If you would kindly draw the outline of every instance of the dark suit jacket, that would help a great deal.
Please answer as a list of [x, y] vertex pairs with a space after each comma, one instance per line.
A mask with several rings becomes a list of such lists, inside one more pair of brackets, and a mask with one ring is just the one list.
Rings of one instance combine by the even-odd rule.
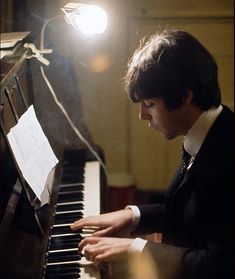
[[234, 117], [234, 113], [224, 106], [221, 113], [209, 131], [206, 138], [195, 159], [193, 164], [186, 174], [181, 184], [177, 187], [179, 170], [169, 186], [164, 205], [143, 205], [139, 206], [141, 213], [140, 223], [135, 233], [154, 232], [163, 232], [163, 245], [148, 241], [144, 251], [150, 253], [156, 264], [160, 274], [160, 279], [165, 278], [210, 279], [230, 279], [235, 278], [234, 273], [234, 266], [235, 262], [234, 257], [235, 248], [234, 243], [235, 236], [234, 229], [234, 189], [235, 185], [234, 180]]

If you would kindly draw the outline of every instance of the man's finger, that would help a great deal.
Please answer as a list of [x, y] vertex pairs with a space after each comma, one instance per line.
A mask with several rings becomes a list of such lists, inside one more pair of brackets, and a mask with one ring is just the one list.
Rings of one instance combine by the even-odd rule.
[[85, 238], [79, 243], [78, 249], [80, 253], [81, 251], [82, 253], [83, 248], [89, 244], [96, 244], [99, 240], [101, 238], [97, 237], [90, 236]]

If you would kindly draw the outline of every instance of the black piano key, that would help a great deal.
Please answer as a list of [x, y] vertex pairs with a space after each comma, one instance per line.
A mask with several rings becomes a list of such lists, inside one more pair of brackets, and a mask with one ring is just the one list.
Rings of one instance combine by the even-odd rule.
[[77, 249], [72, 251], [71, 250], [67, 251], [68, 250], [61, 251], [50, 253], [49, 254], [48, 259], [48, 263], [55, 262], [60, 262], [73, 261], [77, 261], [81, 259], [82, 258], [82, 254], [78, 253], [78, 251]]
[[84, 166], [85, 163], [87, 159], [87, 150], [83, 149], [78, 149], [74, 150], [74, 149], [72, 150], [65, 150], [64, 154], [63, 165], [64, 166], [69, 165]]
[[80, 278], [80, 271], [79, 264], [77, 263], [71, 263], [67, 264], [59, 263], [55, 265], [47, 265], [46, 273], [45, 278]]
[[65, 193], [60, 195], [59, 193], [58, 198], [57, 202], [67, 202], [71, 201], [69, 202], [74, 201], [83, 201], [84, 197], [83, 193], [81, 192], [76, 193], [70, 194], [71, 193], [65, 194]]
[[84, 172], [84, 169], [85, 165], [73, 165], [69, 164], [71, 165], [65, 165], [63, 168], [63, 174], [68, 174], [73, 173], [80, 174], [78, 175], [83, 176]]
[[70, 224], [74, 223], [75, 221], [80, 219], [83, 217], [77, 217], [76, 219], [74, 218], [60, 219], [56, 219], [54, 222], [55, 225]]
[[51, 251], [55, 250], [66, 249], [77, 248], [78, 246], [78, 241], [74, 241], [76, 240], [72, 241], [64, 242], [59, 242], [53, 243], [53, 247], [52, 245], [50, 249]]
[[68, 272], [70, 273], [64, 272], [66, 273], [50, 274], [46, 275], [46, 278], [49, 279], [76, 279], [80, 278], [80, 273], [78, 272]]
[[76, 272], [80, 273], [80, 267], [79, 263], [75, 263], [63, 264], [59, 263], [55, 265], [48, 265], [47, 263], [47, 268], [46, 272], [48, 275], [53, 274], [58, 274], [62, 272], [64, 273], [69, 272]]
[[84, 183], [84, 178], [79, 177], [75, 175], [66, 175], [66, 177], [65, 175], [61, 181], [62, 184], [67, 183]]
[[[78, 185], [66, 186], [60, 186], [59, 191], [59, 193], [63, 192], [76, 191], [81, 190], [79, 191], [84, 191], [84, 184], [76, 184]], [[66, 184], [69, 185], [71, 184]]]
[[58, 250], [62, 249], [77, 248], [78, 246], [79, 241], [80, 243], [82, 236], [81, 238], [80, 234], [75, 234], [77, 235], [72, 235], [62, 236], [52, 237], [51, 239], [50, 246], [50, 250]]
[[69, 255], [76, 255], [80, 257], [80, 259], [83, 255], [77, 251], [79, 250], [77, 249], [70, 250], [66, 249], [64, 250], [60, 250], [52, 252], [50, 250], [48, 257], [48, 258], [59, 257], [63, 257]]
[[76, 239], [80, 240], [83, 237], [78, 233], [74, 233], [70, 235], [65, 235], [53, 236], [52, 234], [51, 240], [52, 242], [59, 241], [68, 241]]
[[64, 279], [62, 278], [71, 279], [76, 279], [80, 278], [80, 274], [76, 272], [71, 272], [67, 273], [67, 272], [65, 273], [61, 273], [56, 275], [50, 274], [52, 275], [46, 275], [46, 278], [49, 279]]
[[84, 207], [83, 203], [79, 202], [80, 203], [74, 203], [63, 205], [57, 205], [56, 210], [56, 212], [67, 211], [78, 210], [82, 210]]
[[[56, 227], [54, 226], [52, 230], [52, 235], [55, 235], [62, 234], [70, 233], [74, 232], [70, 229], [70, 226], [62, 226]], [[82, 233], [82, 230], [80, 229], [75, 231], [78, 233]]]
[[54, 273], [55, 274], [61, 272], [80, 272], [80, 266], [78, 262], [76, 262], [74, 263], [58, 263], [54, 265], [51, 265], [47, 264], [46, 274], [50, 274]]
[[84, 169], [80, 168], [67, 168], [69, 169], [64, 168], [63, 171], [61, 181], [62, 184], [67, 183], [80, 183], [84, 182]]
[[66, 182], [67, 183], [73, 183], [68, 179], [71, 178], [78, 178], [76, 182], [76, 183], [81, 182], [85, 181], [84, 180], [84, 170], [75, 170], [72, 169], [68, 170], [64, 170], [63, 175], [62, 173], [62, 178], [61, 180], [62, 184]]
[[76, 220], [80, 220], [82, 217], [81, 213], [80, 215], [76, 215], [76, 218], [75, 216], [71, 216], [56, 218], [54, 222], [55, 226], [56, 225], [71, 224], [75, 222]]
[[[77, 220], [81, 219], [83, 216], [83, 214], [81, 213], [78, 214], [70, 216], [64, 216], [58, 217], [58, 215], [56, 215], [56, 217], [54, 221], [55, 226], [56, 225], [63, 224], [69, 224], [73, 223]], [[64, 215], [63, 213], [62, 215]]]
[[85, 170], [76, 168], [73, 168], [69, 169], [64, 169], [62, 175], [63, 175], [62, 179], [63, 178], [62, 182], [65, 181], [66, 176], [67, 178], [70, 177], [77, 177], [78, 179], [78, 181], [83, 181], [84, 179], [84, 171]]
[[67, 212], [59, 214], [60, 213], [56, 214], [55, 219], [57, 220], [62, 219], [66, 220], [67, 219], [73, 218], [75, 219], [81, 217], [82, 217], [83, 214], [82, 211], [77, 211], [79, 212]]
[[58, 256], [54, 255], [53, 257], [49, 257], [48, 259], [48, 263], [53, 262], [53, 263], [56, 262], [60, 262], [64, 261], [62, 262], [71, 261], [77, 261], [81, 259], [82, 258], [78, 255], [75, 255], [71, 254], [73, 255]]
[[[74, 275], [74, 272], [77, 276], [79, 276], [80, 270], [79, 263], [70, 263], [66, 264], [62, 263], [57, 263], [59, 264], [51, 265], [47, 265], [46, 269], [46, 273], [45, 278], [57, 278], [56, 276], [62, 276], [67, 275], [73, 273]], [[61, 277], [57, 277], [59, 278]], [[53, 276], [55, 277], [52, 277]]]
[[59, 235], [53, 236], [52, 234], [51, 240], [52, 245], [55, 242], [70, 241], [77, 240], [81, 240], [82, 237], [81, 234], [77, 233], [74, 233], [70, 235]]
[[70, 195], [71, 195], [71, 196], [76, 194], [77, 195], [81, 194], [85, 191], [79, 190], [81, 189], [76, 189], [72, 191], [66, 190], [66, 189], [63, 191], [59, 191], [58, 196], [68, 195], [66, 196]]

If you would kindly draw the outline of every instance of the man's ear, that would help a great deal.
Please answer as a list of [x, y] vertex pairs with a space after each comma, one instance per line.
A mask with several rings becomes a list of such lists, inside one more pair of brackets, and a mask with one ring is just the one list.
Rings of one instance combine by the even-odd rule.
[[192, 103], [193, 99], [193, 93], [192, 89], [186, 89], [187, 94], [186, 95], [184, 98], [184, 104], [189, 105]]

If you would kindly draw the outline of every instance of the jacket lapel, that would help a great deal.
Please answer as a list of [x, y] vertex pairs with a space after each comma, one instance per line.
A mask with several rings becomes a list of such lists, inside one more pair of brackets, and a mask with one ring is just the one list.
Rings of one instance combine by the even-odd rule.
[[204, 173], [203, 169], [207, 169], [208, 171], [209, 166], [212, 162], [214, 159], [214, 154], [218, 154], [219, 144], [219, 139], [221, 138], [221, 134], [223, 134], [223, 128], [221, 125], [221, 121], [225, 116], [227, 110], [225, 107], [210, 129], [193, 163], [191, 167], [186, 173], [181, 183], [177, 188], [174, 194], [179, 191], [180, 193], [186, 187], [192, 187], [193, 183], [190, 183], [192, 179], [193, 179], [198, 176], [202, 176]]

